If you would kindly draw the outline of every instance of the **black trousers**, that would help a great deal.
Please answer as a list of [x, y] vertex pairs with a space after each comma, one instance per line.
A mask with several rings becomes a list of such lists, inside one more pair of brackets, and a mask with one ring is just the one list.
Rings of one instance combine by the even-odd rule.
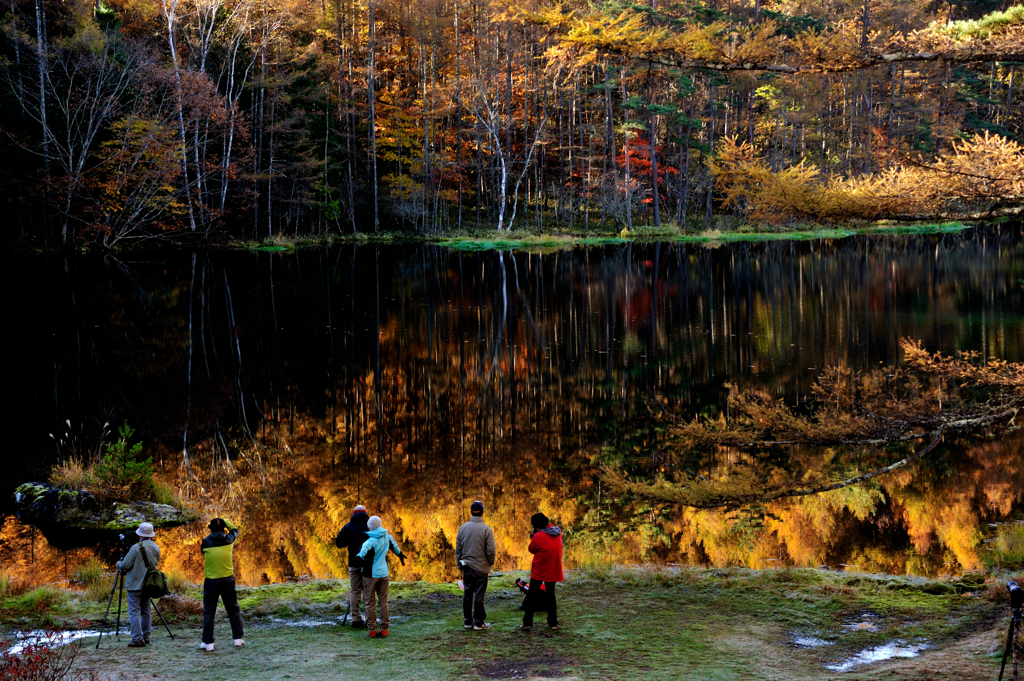
[[[524, 626], [533, 626], [534, 613], [539, 607], [542, 602], [547, 606], [547, 621], [549, 626], [558, 626], [557, 607], [555, 592], [556, 582], [544, 582], [531, 578], [528, 595], [525, 604], [525, 612], [523, 622]], [[543, 583], [544, 591], [540, 590]]]
[[487, 574], [479, 572], [469, 567], [464, 567], [463, 572], [464, 593], [463, 600], [464, 625], [479, 625], [485, 623], [486, 615], [484, 603], [488, 579]]
[[230, 622], [233, 639], [243, 639], [243, 632], [242, 621], [238, 604], [234, 576], [216, 579], [206, 579], [204, 583], [203, 606], [203, 630], [202, 639], [203, 643], [210, 644], [214, 643], [214, 620], [219, 597], [222, 600]]

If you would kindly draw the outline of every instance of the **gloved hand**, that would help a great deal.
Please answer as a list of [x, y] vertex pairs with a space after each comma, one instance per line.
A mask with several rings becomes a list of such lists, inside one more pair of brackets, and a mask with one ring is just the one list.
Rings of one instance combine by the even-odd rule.
[[405, 554], [399, 554], [399, 558], [400, 562], [402, 565], [403, 567], [405, 564], [405, 558], [406, 558]]

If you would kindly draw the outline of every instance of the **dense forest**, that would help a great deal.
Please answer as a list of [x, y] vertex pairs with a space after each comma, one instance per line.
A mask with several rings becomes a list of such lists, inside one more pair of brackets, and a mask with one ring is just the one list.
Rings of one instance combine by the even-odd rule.
[[1021, 148], [1024, 63], [1024, 8], [986, 1], [950, 2], [752, 0], [650, 4], [473, 0], [9, 0], [3, 3], [0, 74], [0, 182], [6, 239], [50, 247], [86, 242], [108, 245], [142, 239], [189, 240], [402, 231], [425, 234], [477, 229], [608, 230], [646, 225], [714, 229], [735, 219], [760, 224], [883, 219], [979, 218], [1018, 213], [1024, 193], [1024, 152]]

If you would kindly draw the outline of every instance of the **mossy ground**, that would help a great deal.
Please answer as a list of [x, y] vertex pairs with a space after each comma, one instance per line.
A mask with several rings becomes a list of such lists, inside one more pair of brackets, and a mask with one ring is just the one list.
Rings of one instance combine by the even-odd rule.
[[[345, 610], [346, 583], [330, 580], [239, 589], [247, 629], [244, 649], [231, 648], [227, 621], [217, 622], [218, 648], [214, 653], [199, 652], [199, 589], [193, 585], [162, 605], [177, 638], [171, 642], [162, 629], [155, 629], [153, 646], [140, 650], [125, 648], [128, 638], [111, 639], [97, 652], [87, 639], [78, 663], [105, 678], [304, 679], [337, 678], [416, 679], [480, 678], [677, 679], [820, 679], [840, 676], [824, 667], [869, 648], [898, 639], [930, 646], [918, 657], [867, 664], [841, 674], [843, 679], [992, 679], [998, 674], [998, 654], [1006, 612], [1003, 582], [975, 580], [954, 583], [809, 570], [684, 569], [680, 570], [597, 569], [575, 572], [559, 590], [560, 631], [547, 631], [542, 613], [533, 632], [519, 632], [521, 598], [514, 586], [514, 574], [492, 578], [488, 593], [490, 632], [463, 631], [459, 594], [454, 584], [396, 583], [391, 586], [391, 636], [386, 640], [370, 640], [363, 631], [337, 625]], [[9, 627], [30, 628], [44, 622], [93, 620], [102, 615], [102, 603], [49, 586], [45, 594], [7, 595], [0, 603], [0, 615]], [[796, 636], [813, 636], [830, 644], [815, 648], [798, 648], [794, 643]]]

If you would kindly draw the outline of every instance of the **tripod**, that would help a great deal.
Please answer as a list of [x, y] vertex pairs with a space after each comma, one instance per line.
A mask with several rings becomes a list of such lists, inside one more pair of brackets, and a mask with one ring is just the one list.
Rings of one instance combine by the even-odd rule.
[[1020, 607], [1012, 609], [1011, 618], [999, 676], [999, 681], [1002, 681], [1008, 655], [1012, 649], [1013, 672], [1012, 681], [1018, 681], [1018, 663], [1016, 639], [1021, 627], [1021, 622], [1024, 621], [1024, 610]]
[[[103, 619], [100, 626], [100, 635], [95, 649], [99, 649], [103, 634], [103, 627], [108, 624], [108, 618], [112, 603], [114, 592], [118, 590], [118, 605], [115, 635], [119, 636], [121, 612], [121, 603], [124, 590], [124, 582], [125, 574], [123, 570], [118, 570], [111, 590], [107, 608]], [[174, 640], [174, 636], [166, 622], [156, 603], [155, 599], [150, 599], [150, 602], [166, 629], [171, 639]]]

